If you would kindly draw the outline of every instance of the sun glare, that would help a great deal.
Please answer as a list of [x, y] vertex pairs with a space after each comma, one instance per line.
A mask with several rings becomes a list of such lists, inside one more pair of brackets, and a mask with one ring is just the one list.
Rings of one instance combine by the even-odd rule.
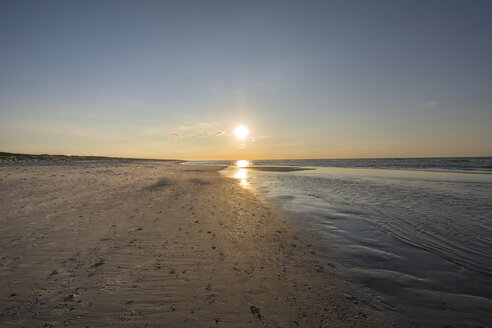
[[241, 168], [246, 167], [250, 166], [249, 165], [249, 161], [245, 160], [239, 160], [237, 161], [236, 162], [236, 166]]
[[236, 172], [235, 171], [234, 178], [239, 180], [239, 182], [240, 186], [245, 187], [249, 187], [249, 184], [247, 178], [248, 178], [248, 174], [247, 169], [243, 168], [239, 168]]
[[249, 131], [246, 126], [242, 125], [240, 125], [235, 129], [234, 133], [237, 138], [243, 140], [249, 135]]

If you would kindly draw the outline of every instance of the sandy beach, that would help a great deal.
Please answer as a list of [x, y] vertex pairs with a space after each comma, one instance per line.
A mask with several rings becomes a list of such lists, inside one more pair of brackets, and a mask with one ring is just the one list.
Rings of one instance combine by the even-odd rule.
[[315, 240], [294, 226], [287, 215], [252, 190], [241, 188], [236, 181], [219, 175], [220, 167], [188, 166], [169, 161], [112, 161], [47, 164], [0, 165], [0, 322], [2, 327], [105, 327], [109, 326], [154, 327], [377, 327], [389, 325], [384, 315], [350, 293], [350, 285], [334, 277], [335, 268], [319, 260], [314, 249]]

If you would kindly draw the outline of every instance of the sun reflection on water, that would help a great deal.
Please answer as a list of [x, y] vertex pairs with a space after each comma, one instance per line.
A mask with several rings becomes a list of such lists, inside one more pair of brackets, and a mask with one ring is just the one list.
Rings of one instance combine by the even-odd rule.
[[234, 178], [239, 180], [240, 187], [241, 186], [246, 188], [250, 186], [248, 180], [248, 170], [245, 168], [249, 166], [249, 161], [245, 160], [239, 160], [237, 161], [236, 162], [236, 169], [234, 173]]
[[236, 162], [236, 166], [241, 168], [246, 167], [250, 166], [249, 165], [249, 161], [245, 160], [239, 160], [237, 161]]

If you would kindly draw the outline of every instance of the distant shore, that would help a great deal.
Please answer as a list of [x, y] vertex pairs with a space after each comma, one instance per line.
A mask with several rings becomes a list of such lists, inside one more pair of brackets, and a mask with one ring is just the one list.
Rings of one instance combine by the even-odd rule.
[[[177, 165], [174, 161], [126, 160], [97, 161], [108, 158], [76, 156], [74, 160], [96, 160], [75, 165], [70, 155], [66, 165], [5, 165], [0, 168], [0, 322], [7, 327], [30, 326], [100, 326], [121, 325], [156, 327], [250, 327], [381, 327], [388, 323], [386, 315], [363, 303], [350, 293], [348, 284], [333, 277], [334, 269], [318, 259], [314, 250], [316, 241], [295, 227], [287, 216], [265, 199], [218, 174], [218, 167]], [[65, 157], [43, 157], [47, 154], [32, 160], [65, 160]]]
[[60, 154], [28, 154], [20, 153], [0, 152], [0, 163], [32, 162], [66, 162], [89, 161], [177, 161], [174, 159], [151, 159], [131, 158], [119, 157], [97, 156], [68, 155]]

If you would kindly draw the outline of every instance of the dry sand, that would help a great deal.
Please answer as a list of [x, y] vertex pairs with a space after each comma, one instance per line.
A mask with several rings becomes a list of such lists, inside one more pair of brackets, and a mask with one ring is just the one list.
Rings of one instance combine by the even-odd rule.
[[175, 162], [108, 162], [70, 163], [51, 165], [0, 165], [0, 327], [105, 327], [109, 326], [154, 327], [382, 327], [382, 314], [357, 301], [348, 291], [349, 286], [333, 277], [334, 268], [320, 262], [314, 253], [311, 238], [295, 227], [287, 216], [253, 191], [241, 188], [234, 180], [222, 177], [218, 167], [201, 167], [180, 165]]

